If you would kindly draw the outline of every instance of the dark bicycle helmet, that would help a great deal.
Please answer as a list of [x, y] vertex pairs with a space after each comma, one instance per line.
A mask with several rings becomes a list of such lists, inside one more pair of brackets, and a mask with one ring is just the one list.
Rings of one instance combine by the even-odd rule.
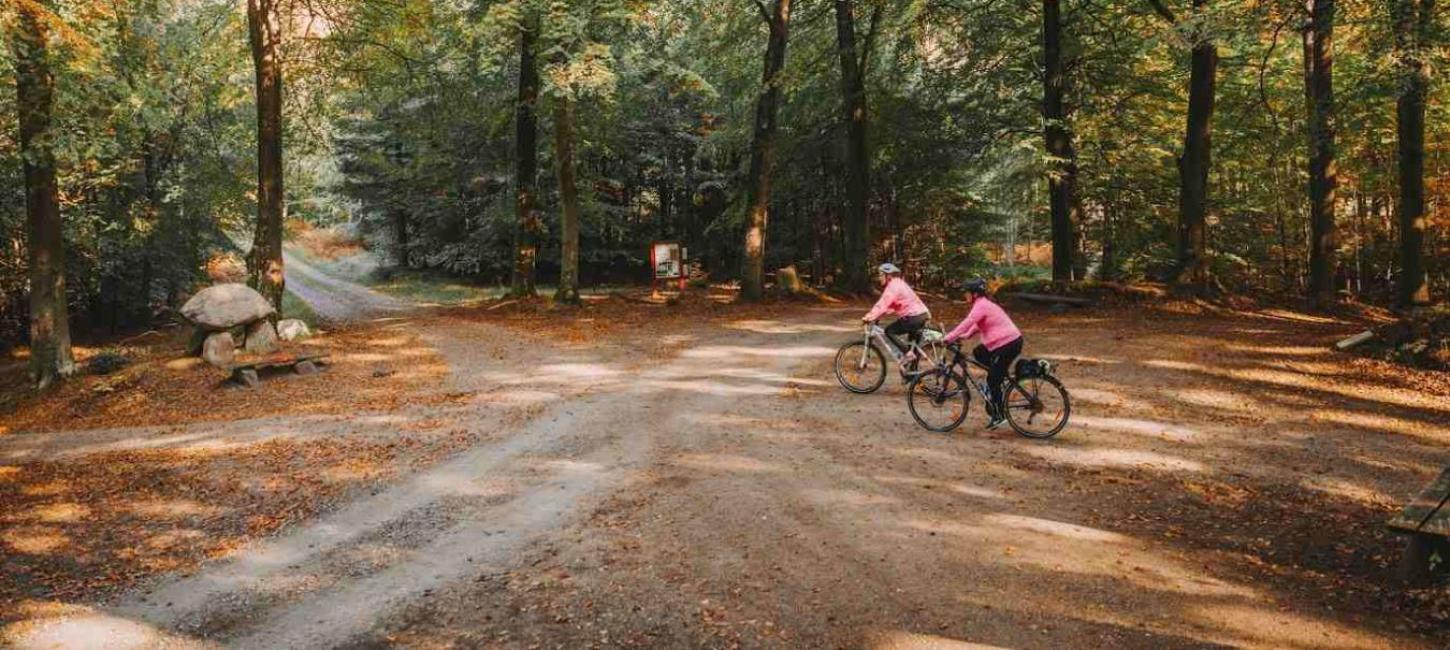
[[963, 287], [964, 291], [977, 295], [985, 295], [988, 291], [988, 286], [985, 279], [979, 277], [967, 281]]

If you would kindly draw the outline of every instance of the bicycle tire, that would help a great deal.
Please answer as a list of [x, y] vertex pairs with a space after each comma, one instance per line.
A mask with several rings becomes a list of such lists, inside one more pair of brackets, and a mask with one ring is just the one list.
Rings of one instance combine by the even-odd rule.
[[[940, 369], [916, 375], [910, 382], [907, 391], [908, 409], [916, 422], [927, 430], [940, 433], [949, 433], [962, 425], [968, 415], [970, 404], [970, 389], [963, 377], [944, 369]], [[953, 409], [943, 424], [933, 421], [929, 422], [923, 413], [932, 413], [931, 409], [941, 409], [945, 407]], [[948, 394], [941, 398], [943, 390]]]
[[[858, 394], [868, 394], [877, 391], [885, 383], [887, 376], [887, 368], [885, 358], [881, 351], [874, 345], [867, 345], [862, 341], [854, 341], [844, 345], [839, 349], [835, 359], [834, 371], [839, 383], [850, 392]], [[874, 372], [874, 377], [868, 374], [862, 376], [868, 379], [863, 383], [858, 384], [848, 380], [843, 368], [843, 362], [846, 368], [850, 368], [858, 363], [861, 358], [862, 346], [867, 346], [866, 354], [868, 368], [874, 359], [877, 368]]]
[[[1025, 379], [1015, 379], [1007, 385], [1004, 399], [1008, 424], [1020, 435], [1033, 439], [1048, 439], [1054, 437], [1066, 427], [1070, 419], [1071, 411], [1071, 403], [1069, 393], [1059, 380], [1049, 374]], [[1030, 402], [1038, 400], [1036, 396], [1029, 394], [1023, 386], [1021, 381], [1042, 382], [1043, 386], [1048, 387], [1061, 398], [1061, 417], [1049, 429], [1031, 429], [1032, 418], [1039, 414], [1038, 410], [1016, 408], [1012, 407], [1014, 394]], [[1032, 410], [1032, 414], [1024, 420], [1018, 414], [1024, 410]]]

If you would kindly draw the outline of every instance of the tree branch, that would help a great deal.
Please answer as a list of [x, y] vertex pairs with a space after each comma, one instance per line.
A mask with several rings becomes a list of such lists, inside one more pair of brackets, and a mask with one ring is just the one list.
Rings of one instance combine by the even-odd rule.
[[762, 18], [773, 30], [775, 27], [775, 21], [770, 12], [769, 8], [763, 0], [754, 0], [755, 5], [759, 11]]
[[881, 6], [877, 5], [874, 9], [870, 19], [869, 28], [863, 43], [858, 68], [864, 76], [865, 65], [868, 60], [875, 41], [882, 12]]

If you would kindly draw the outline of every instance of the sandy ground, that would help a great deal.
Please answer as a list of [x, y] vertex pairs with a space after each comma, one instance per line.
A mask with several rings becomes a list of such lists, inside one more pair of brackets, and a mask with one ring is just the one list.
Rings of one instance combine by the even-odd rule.
[[447, 401], [347, 422], [282, 418], [193, 431], [83, 433], [61, 442], [22, 435], [0, 437], [0, 458], [27, 449], [10, 474], [23, 474], [31, 461], [86, 463], [128, 446], [245, 448], [268, 436], [361, 444], [418, 428], [449, 432], [447, 454], [331, 497], [325, 508], [207, 563], [132, 581], [126, 590], [48, 599], [40, 583], [1, 638], [14, 647], [619, 647], [1147, 647], [1434, 648], [1450, 629], [1434, 606], [1442, 591], [1406, 593], [1389, 580], [1397, 541], [1382, 528], [1395, 506], [1450, 461], [1450, 385], [1442, 375], [1409, 372], [1328, 352], [1325, 344], [1354, 325], [1277, 311], [1222, 315], [1143, 312], [1019, 313], [1033, 354], [1055, 358], [1076, 402], [1073, 423], [1060, 437], [1045, 444], [981, 429], [980, 412], [954, 435], [931, 434], [914, 426], [896, 381], [875, 395], [851, 396], [834, 384], [829, 365], [834, 348], [853, 337], [856, 308], [801, 307], [601, 329], [581, 339], [521, 329], [518, 320], [439, 314], [416, 318], [414, 329], [448, 363]]

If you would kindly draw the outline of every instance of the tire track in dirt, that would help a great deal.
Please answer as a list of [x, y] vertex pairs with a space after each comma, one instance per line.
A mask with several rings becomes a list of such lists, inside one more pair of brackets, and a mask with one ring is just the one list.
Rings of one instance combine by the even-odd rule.
[[[495, 411], [485, 402], [458, 415], [461, 424], [488, 440], [446, 462], [271, 541], [260, 543], [228, 560], [127, 596], [106, 612], [52, 622], [16, 645], [35, 648], [39, 639], [80, 647], [96, 647], [87, 640], [106, 639], [105, 647], [196, 646], [218, 643], [238, 647], [333, 647], [364, 638], [405, 605], [427, 599], [432, 592], [517, 563], [521, 553], [555, 537], [615, 489], [641, 477], [661, 438], [678, 432], [701, 413], [723, 413], [740, 409], [742, 397], [778, 394], [792, 366], [832, 351], [820, 331], [807, 328], [788, 333], [699, 331], [700, 340], [673, 359], [646, 369], [629, 349], [546, 355], [526, 373], [488, 362], [490, 346], [509, 345], [514, 338], [475, 324], [446, 321], [431, 324], [427, 336], [449, 358], [458, 388], [494, 387], [490, 399], [547, 403], [499, 437]], [[831, 321], [838, 315], [826, 312], [816, 317]]]

